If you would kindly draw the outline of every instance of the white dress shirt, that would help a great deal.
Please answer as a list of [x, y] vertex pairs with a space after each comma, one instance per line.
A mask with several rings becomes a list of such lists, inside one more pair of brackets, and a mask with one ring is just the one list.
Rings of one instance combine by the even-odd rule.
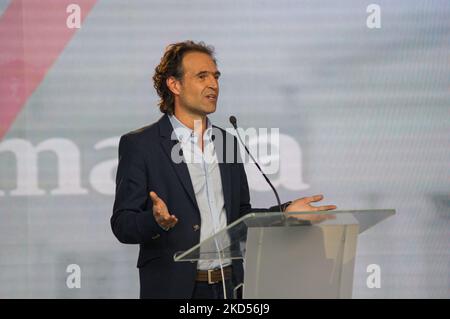
[[[203, 135], [204, 151], [202, 151], [198, 144], [199, 134], [187, 127], [182, 123], [173, 115], [169, 115], [170, 121], [174, 129], [174, 133], [181, 144], [184, 160], [186, 162], [192, 183], [201, 218], [200, 237], [200, 242], [211, 236], [227, 226], [227, 220], [220, 171], [214, 144], [211, 138], [212, 132], [212, 124], [207, 117], [207, 127]], [[201, 270], [213, 269], [221, 266], [219, 260], [200, 260], [198, 264], [197, 268]], [[222, 266], [226, 266], [231, 264], [231, 259], [222, 259]]]

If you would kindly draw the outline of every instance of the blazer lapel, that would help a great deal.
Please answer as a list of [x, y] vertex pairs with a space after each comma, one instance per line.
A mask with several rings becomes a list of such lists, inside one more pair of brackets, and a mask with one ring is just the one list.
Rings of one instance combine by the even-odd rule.
[[219, 165], [220, 172], [221, 176], [223, 192], [225, 205], [225, 208], [227, 216], [227, 223], [229, 224], [231, 221], [231, 188], [231, 170], [230, 165], [225, 164], [227, 163], [220, 162]]
[[231, 164], [227, 163], [226, 150], [227, 152], [226, 143], [226, 133], [221, 129], [213, 124], [213, 139], [215, 151], [218, 159], [223, 191], [225, 207], [227, 218], [228, 223], [232, 220], [231, 215], [231, 202], [232, 198], [231, 177]]
[[196, 200], [195, 195], [187, 165], [183, 160], [178, 163], [173, 161], [171, 156], [173, 148], [178, 148], [177, 144], [179, 143], [178, 140], [172, 140], [171, 137], [173, 130], [167, 115], [164, 115], [159, 121], [160, 130], [160, 134], [162, 138], [161, 144], [166, 154], [180, 181], [192, 202], [195, 208], [199, 211], [198, 205]]

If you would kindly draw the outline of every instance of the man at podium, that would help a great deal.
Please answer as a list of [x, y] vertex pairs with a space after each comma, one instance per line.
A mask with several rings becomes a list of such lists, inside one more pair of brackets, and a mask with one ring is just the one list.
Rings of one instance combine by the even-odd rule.
[[[254, 211], [280, 211], [279, 205], [266, 209], [252, 208], [246, 174], [242, 162], [218, 162], [216, 153], [215, 136], [228, 134], [224, 130], [213, 125], [207, 115], [215, 112], [219, 95], [219, 72], [212, 47], [190, 41], [185, 41], [168, 46], [153, 76], [154, 86], [160, 98], [159, 107], [163, 115], [157, 122], [121, 136], [119, 147], [119, 161], [116, 180], [116, 192], [111, 223], [112, 231], [119, 241], [126, 244], [140, 244], [138, 263], [140, 279], [140, 298], [199, 298], [214, 299], [231, 298], [232, 288], [243, 280], [242, 261], [220, 260], [175, 263], [173, 259], [174, 252], [188, 249], [244, 215]], [[336, 209], [334, 205], [315, 207], [310, 204], [322, 200], [322, 194], [310, 197], [302, 198], [281, 205], [282, 211], [322, 211]], [[174, 150], [177, 146], [182, 157], [183, 161], [174, 160]]]

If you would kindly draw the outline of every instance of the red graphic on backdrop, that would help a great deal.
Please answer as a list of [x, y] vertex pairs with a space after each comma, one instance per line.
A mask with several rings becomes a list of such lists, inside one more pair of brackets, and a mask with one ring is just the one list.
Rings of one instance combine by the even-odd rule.
[[72, 3], [81, 6], [81, 21], [85, 19], [97, 0], [12, 0], [0, 18], [0, 139], [4, 136], [23, 107], [28, 99], [42, 81], [46, 74], [77, 30], [68, 28], [66, 24], [67, 17], [71, 14], [66, 12], [66, 8]]

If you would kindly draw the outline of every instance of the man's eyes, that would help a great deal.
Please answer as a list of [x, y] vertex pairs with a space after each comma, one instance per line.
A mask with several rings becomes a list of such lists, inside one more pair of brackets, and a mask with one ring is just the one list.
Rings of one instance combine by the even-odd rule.
[[[197, 76], [199, 77], [197, 78], [204, 79], [205, 79], [209, 76], [206, 74], [201, 74]], [[216, 80], [218, 80], [220, 76], [221, 75], [213, 75]]]

